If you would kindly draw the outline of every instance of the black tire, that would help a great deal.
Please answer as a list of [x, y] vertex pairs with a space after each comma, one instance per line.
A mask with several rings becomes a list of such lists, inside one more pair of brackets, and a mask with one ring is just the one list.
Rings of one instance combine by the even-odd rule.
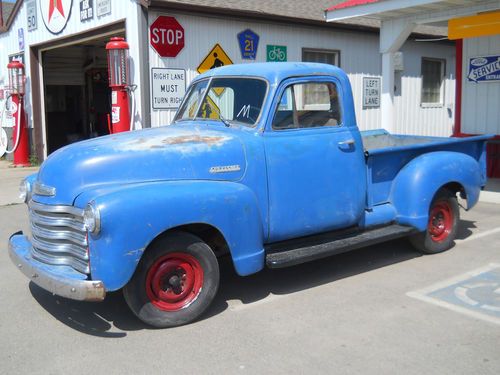
[[447, 190], [441, 190], [436, 195], [430, 205], [428, 227], [426, 231], [414, 235], [410, 237], [411, 244], [418, 250], [427, 254], [436, 254], [448, 250], [454, 246], [454, 242], [457, 232], [459, 220], [459, 207], [456, 196], [451, 192]]
[[124, 296], [127, 303], [136, 316], [145, 323], [158, 328], [174, 327], [189, 323], [195, 320], [206, 310], [213, 300], [217, 292], [219, 284], [219, 267], [218, 262], [211, 248], [199, 238], [188, 233], [180, 232], [174, 232], [154, 242], [146, 251], [139, 264], [132, 278], [123, 290]]

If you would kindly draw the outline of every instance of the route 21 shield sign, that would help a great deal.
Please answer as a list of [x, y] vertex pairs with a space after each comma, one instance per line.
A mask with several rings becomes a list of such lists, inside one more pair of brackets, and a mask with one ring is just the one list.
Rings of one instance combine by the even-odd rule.
[[474, 57], [469, 59], [468, 76], [468, 82], [496, 82], [500, 81], [500, 55], [494, 55], [492, 56], [486, 56]]
[[259, 41], [259, 36], [254, 32], [250, 29], [246, 29], [238, 34], [237, 36], [239, 43], [242, 59], [248, 59], [255, 60]]

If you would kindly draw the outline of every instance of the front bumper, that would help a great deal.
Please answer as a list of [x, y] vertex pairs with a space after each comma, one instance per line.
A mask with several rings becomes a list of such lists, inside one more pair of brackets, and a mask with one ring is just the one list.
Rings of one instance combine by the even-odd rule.
[[39, 262], [31, 257], [31, 244], [27, 237], [19, 232], [11, 236], [9, 240], [9, 255], [12, 261], [19, 269], [23, 273], [33, 282], [42, 288], [54, 294], [74, 300], [91, 301], [101, 301], [105, 298], [106, 292], [103, 282], [94, 280], [86, 280], [84, 275], [67, 266], [54, 266]]

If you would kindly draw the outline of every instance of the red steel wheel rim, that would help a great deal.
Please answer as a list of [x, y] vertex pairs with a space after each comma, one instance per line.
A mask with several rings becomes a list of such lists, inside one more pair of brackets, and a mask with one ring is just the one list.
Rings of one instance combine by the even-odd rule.
[[152, 304], [158, 308], [165, 311], [177, 311], [186, 307], [196, 300], [202, 290], [204, 273], [200, 262], [194, 257], [185, 253], [171, 253], [156, 260], [149, 270], [146, 277], [146, 293]]
[[453, 212], [451, 207], [448, 202], [444, 201], [440, 202], [437, 202], [433, 207], [430, 213], [428, 226], [428, 230], [431, 239], [435, 242], [441, 242], [445, 240], [449, 235], [452, 229], [453, 225]]

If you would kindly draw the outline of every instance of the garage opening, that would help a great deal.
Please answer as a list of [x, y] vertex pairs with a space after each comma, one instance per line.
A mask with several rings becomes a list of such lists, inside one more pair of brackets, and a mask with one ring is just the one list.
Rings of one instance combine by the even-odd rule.
[[[105, 46], [109, 39], [109, 35], [66, 46], [43, 51], [42, 55], [44, 107], [47, 153], [49, 154], [62, 147], [71, 143], [104, 135], [109, 134], [108, 119], [111, 108], [111, 91], [108, 85], [107, 63]], [[112, 35], [125, 37], [124, 33], [117, 33]]]

